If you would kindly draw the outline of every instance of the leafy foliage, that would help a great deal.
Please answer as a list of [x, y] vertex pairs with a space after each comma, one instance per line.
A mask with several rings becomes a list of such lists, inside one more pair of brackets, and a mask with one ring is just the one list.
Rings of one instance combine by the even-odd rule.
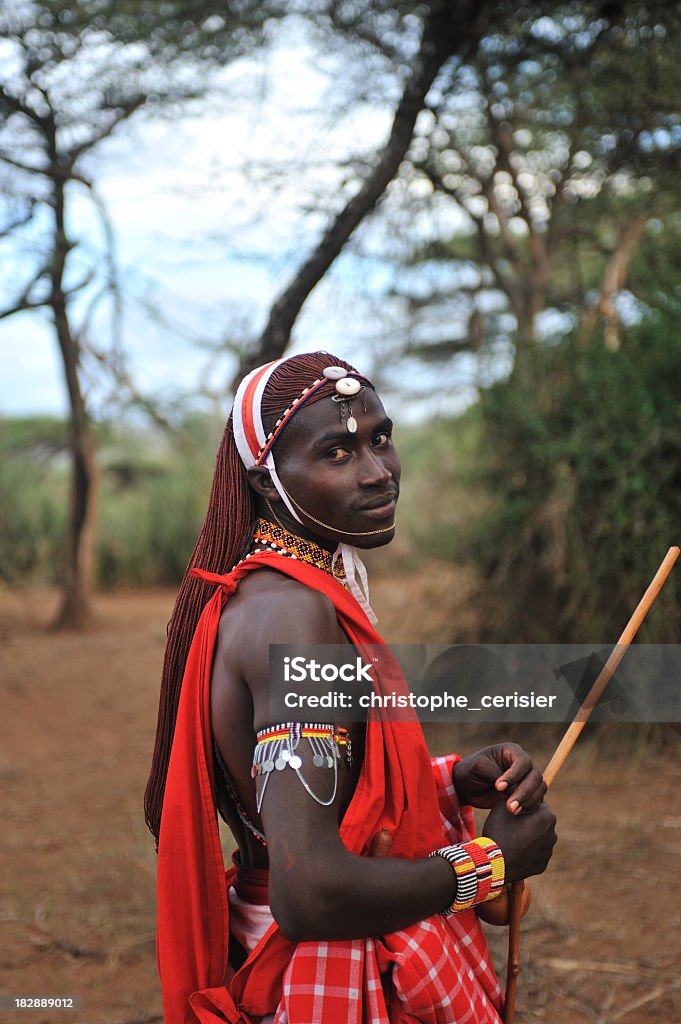
[[488, 10], [486, 31], [479, 47], [468, 59], [451, 61], [436, 83], [418, 126], [401, 178], [408, 214], [394, 213], [396, 235], [403, 227], [402, 251], [392, 246], [396, 265], [393, 297], [403, 319], [408, 313], [407, 351], [446, 366], [461, 353], [504, 353], [530, 365], [538, 342], [565, 333], [587, 319], [590, 330], [601, 315], [610, 318], [613, 348], [618, 344], [619, 323], [612, 301], [626, 284], [637, 294], [638, 282], [629, 265], [651, 217], [665, 224], [678, 212], [677, 166], [681, 147], [681, 34], [681, 15], [677, 4], [566, 2], [551, 4], [501, 3]]
[[[491, 624], [488, 639], [521, 641], [604, 642], [618, 635], [670, 544], [678, 543], [681, 505], [681, 338], [676, 328], [681, 304], [677, 297], [627, 333], [625, 345], [617, 352], [609, 352], [599, 336], [585, 343], [573, 336], [541, 354], [541, 373], [531, 394], [517, 380], [495, 386], [483, 395], [481, 409], [484, 423], [479, 452], [482, 484], [497, 498], [493, 508], [472, 525], [466, 550], [477, 563], [484, 579], [481, 600], [483, 619]], [[640, 636], [650, 642], [677, 642], [681, 623], [681, 586], [677, 573], [671, 577]]]
[[64, 528], [63, 522], [67, 491], [67, 480], [65, 470], [66, 426], [63, 422], [46, 418], [0, 421], [0, 579], [11, 584], [30, 583], [38, 577], [45, 582], [54, 582], [60, 570]]
[[[212, 473], [211, 453], [216, 444], [206, 421], [194, 421], [183, 426], [184, 444], [170, 449], [165, 439], [151, 433], [138, 434], [104, 425], [97, 430], [103, 494], [102, 510], [97, 539], [97, 579], [100, 586], [176, 584], [183, 574], [202, 521]], [[21, 419], [0, 423], [0, 578], [11, 584], [57, 583], [62, 568], [69, 469], [66, 454], [66, 423], [53, 420]]]

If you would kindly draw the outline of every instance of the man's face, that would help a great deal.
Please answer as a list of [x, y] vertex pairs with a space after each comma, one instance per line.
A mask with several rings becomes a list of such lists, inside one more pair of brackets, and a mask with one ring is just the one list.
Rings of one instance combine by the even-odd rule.
[[[283, 432], [274, 452], [278, 474], [288, 494], [311, 516], [334, 529], [325, 529], [298, 510], [304, 525], [312, 533], [336, 544], [343, 541], [365, 549], [388, 543], [394, 535], [395, 507], [399, 493], [400, 461], [392, 442], [392, 422], [387, 416], [380, 400], [371, 388], [364, 390], [364, 413], [361, 395], [352, 399], [352, 413], [357, 422], [357, 432], [349, 433], [346, 426], [347, 416], [342, 421], [340, 406], [329, 396], [301, 410]], [[284, 514], [286, 508], [279, 501], [276, 514]]]

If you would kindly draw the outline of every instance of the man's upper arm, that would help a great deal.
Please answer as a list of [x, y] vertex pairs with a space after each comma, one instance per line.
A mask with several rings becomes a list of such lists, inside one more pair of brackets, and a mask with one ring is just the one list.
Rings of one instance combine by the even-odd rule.
[[[270, 896], [275, 916], [285, 920], [300, 910], [300, 887], [304, 886], [309, 896], [315, 891], [318, 880], [330, 869], [329, 858], [345, 853], [338, 831], [343, 771], [347, 771], [340, 747], [330, 766], [328, 761], [314, 763], [314, 755], [322, 748], [301, 737], [295, 751], [301, 762], [297, 770], [287, 765], [256, 777], [256, 789], [270, 856]], [[242, 670], [253, 699], [255, 731], [281, 723], [272, 721], [270, 714], [269, 644], [347, 644], [349, 652], [353, 650], [339, 628], [333, 605], [325, 596], [298, 585], [278, 587], [259, 617], [258, 626], [251, 633], [242, 663]], [[290, 712], [290, 721], [330, 721], [328, 709]], [[283, 680], [272, 679], [271, 686], [291, 687]], [[328, 684], [309, 683], [310, 692], [323, 686], [328, 690]]]
[[[346, 640], [338, 625], [333, 604], [325, 595], [287, 579], [279, 585], [268, 600], [262, 602], [256, 623], [251, 631], [241, 659], [241, 670], [253, 700], [255, 732], [273, 724], [270, 712], [271, 687], [280, 687], [283, 695], [285, 680], [276, 678], [270, 679], [269, 656], [269, 644], [329, 644], [338, 645]], [[291, 717], [309, 719], [310, 715], [304, 714]], [[312, 714], [312, 720], [323, 720]], [[314, 684], [310, 684], [309, 691], [313, 692]]]

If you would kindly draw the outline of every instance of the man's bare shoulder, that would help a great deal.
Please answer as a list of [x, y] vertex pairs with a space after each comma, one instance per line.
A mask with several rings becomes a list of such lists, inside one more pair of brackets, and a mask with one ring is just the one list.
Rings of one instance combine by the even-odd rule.
[[313, 643], [330, 644], [343, 642], [344, 638], [340, 629], [333, 604], [326, 595], [277, 571], [263, 568], [249, 574], [240, 584], [236, 593], [230, 598], [222, 614], [219, 630], [219, 647], [226, 652], [237, 648], [251, 658], [267, 654], [269, 644], [284, 643]]

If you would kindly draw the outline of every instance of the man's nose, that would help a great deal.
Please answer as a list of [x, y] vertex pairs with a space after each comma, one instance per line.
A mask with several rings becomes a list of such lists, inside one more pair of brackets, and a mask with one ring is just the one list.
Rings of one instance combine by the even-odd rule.
[[369, 449], [362, 453], [362, 458], [358, 480], [361, 486], [368, 487], [387, 484], [393, 475], [380, 454]]

